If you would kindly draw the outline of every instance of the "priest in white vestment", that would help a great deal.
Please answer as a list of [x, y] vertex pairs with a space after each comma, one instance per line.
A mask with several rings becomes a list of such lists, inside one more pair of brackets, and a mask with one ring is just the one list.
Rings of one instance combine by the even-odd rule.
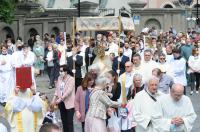
[[150, 49], [146, 49], [144, 52], [144, 61], [142, 63], [142, 70], [144, 74], [143, 79], [144, 82], [147, 82], [152, 75], [152, 70], [156, 68], [160, 68], [159, 67], [158, 63], [152, 60], [152, 51]]
[[33, 66], [35, 62], [35, 58], [36, 58], [35, 54], [31, 51], [30, 50], [28, 45], [23, 45], [21, 46], [23, 47], [19, 46], [24, 49], [22, 51], [20, 50], [13, 54], [14, 64], [12, 65], [16, 68], [23, 67], [21, 66], [27, 67], [31, 67], [32, 73], [32, 80], [36, 88], [36, 83], [34, 73], [34, 68]]
[[155, 105], [155, 109], [154, 113], [152, 117], [154, 118], [153, 125], [159, 132], [168, 132], [172, 131], [185, 132], [189, 132], [191, 131], [195, 120], [197, 116], [196, 115], [194, 111], [192, 103], [189, 97], [183, 95], [184, 89], [183, 85], [179, 84], [174, 84], [172, 87], [170, 94], [162, 96], [156, 103]]
[[7, 119], [11, 126], [11, 132], [38, 132], [43, 120], [44, 115], [43, 112], [45, 106], [44, 106], [41, 98], [37, 95], [35, 95], [35, 89], [34, 85], [29, 89], [20, 89], [19, 87], [15, 88], [15, 90], [14, 95], [10, 96], [5, 107], [6, 115]]
[[141, 62], [141, 58], [140, 54], [136, 53], [132, 58], [133, 62], [133, 70], [134, 74], [139, 74], [143, 76], [141, 77], [145, 76], [145, 73], [143, 71], [144, 68]]
[[184, 94], [186, 94], [187, 79], [186, 78], [186, 61], [181, 55], [181, 50], [179, 49], [173, 49], [173, 54], [174, 58], [171, 62], [170, 64], [172, 68], [172, 73], [174, 81], [174, 83], [179, 83], [183, 85], [185, 87]]
[[3, 45], [1, 49], [2, 49], [2, 54], [0, 56], [0, 103], [2, 103], [2, 104], [7, 102], [8, 97], [10, 96], [13, 91], [15, 86], [14, 77], [14, 71], [12, 65], [12, 56], [8, 54], [8, 47], [5, 45]]
[[131, 87], [133, 83], [133, 81], [134, 73], [132, 72], [133, 66], [132, 62], [129, 61], [125, 63], [125, 73], [121, 74], [118, 80], [121, 86], [121, 94], [119, 99], [118, 100], [119, 103], [124, 103], [123, 100], [124, 96], [123, 98], [123, 92], [125, 92], [125, 97], [128, 95], [129, 89], [133, 88]]
[[154, 107], [153, 107], [157, 100], [157, 99], [163, 95], [163, 93], [162, 93], [157, 90], [158, 88], [159, 81], [158, 78], [154, 77], [150, 77], [150, 79], [148, 83], [148, 87], [145, 89], [137, 93], [134, 99], [133, 104], [133, 110], [134, 108], [133, 114], [133, 118], [137, 124], [136, 128], [136, 132], [158, 132], [153, 128], [152, 121], [152, 117], [151, 117], [154, 110]]

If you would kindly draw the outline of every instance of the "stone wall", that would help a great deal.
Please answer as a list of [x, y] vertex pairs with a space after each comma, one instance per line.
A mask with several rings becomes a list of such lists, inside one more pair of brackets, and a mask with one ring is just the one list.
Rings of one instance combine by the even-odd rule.
[[[142, 28], [149, 26], [150, 29], [153, 26], [157, 27], [158, 31], [159, 30], [167, 31], [172, 25], [178, 31], [186, 31], [189, 26], [192, 26], [190, 25], [189, 25], [186, 19], [185, 10], [180, 8], [181, 9], [132, 9], [132, 12], [133, 16], [140, 16], [140, 24], [138, 25], [134, 25], [136, 26], [136, 30], [137, 32], [141, 32]], [[194, 24], [193, 25], [194, 27]]]

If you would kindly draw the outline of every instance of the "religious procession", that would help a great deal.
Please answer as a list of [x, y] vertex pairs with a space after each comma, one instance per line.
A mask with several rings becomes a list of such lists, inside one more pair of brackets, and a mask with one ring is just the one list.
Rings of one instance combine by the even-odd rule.
[[[191, 132], [197, 115], [194, 110], [193, 105], [189, 96], [199, 95], [200, 71], [200, 28], [189, 28], [187, 32], [176, 31], [175, 27], [171, 27], [168, 31], [159, 31], [154, 27], [144, 27], [142, 31], [136, 34], [133, 22], [130, 18], [114, 17], [82, 17], [73, 19], [73, 29], [72, 34], [66, 34], [66, 32], [61, 32], [57, 35], [46, 33], [42, 36], [35, 34], [31, 34], [30, 39], [25, 43], [19, 36], [16, 40], [7, 34], [5, 41], [1, 43], [0, 66], [0, 89], [1, 117], [5, 121], [0, 123], [0, 132], [74, 132], [75, 127], [74, 120], [78, 121], [81, 125], [81, 132]], [[37, 87], [38, 86], [36, 78], [47, 77], [49, 86], [46, 91], [54, 89], [53, 97], [48, 98], [46, 93], [40, 92]], [[95, 37], [90, 34], [95, 31]], [[86, 31], [90, 35], [85, 35]]]

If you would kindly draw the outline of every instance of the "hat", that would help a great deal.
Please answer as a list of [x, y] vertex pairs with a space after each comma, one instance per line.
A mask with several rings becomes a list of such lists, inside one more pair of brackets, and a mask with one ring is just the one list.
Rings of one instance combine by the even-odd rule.
[[165, 65], [161, 65], [160, 68], [161, 72], [163, 73], [167, 72], [167, 67]]
[[149, 32], [149, 28], [145, 27], [147, 28], [142, 29], [143, 34], [144, 33], [148, 33]]
[[53, 44], [53, 48], [56, 49], [57, 48], [57, 44]]

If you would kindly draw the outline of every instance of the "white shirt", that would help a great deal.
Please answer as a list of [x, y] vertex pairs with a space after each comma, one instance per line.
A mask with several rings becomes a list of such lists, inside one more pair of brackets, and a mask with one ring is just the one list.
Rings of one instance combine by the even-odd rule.
[[[199, 72], [198, 73], [200, 73], [200, 56], [197, 56], [197, 57], [191, 56], [189, 57], [189, 59], [188, 59], [188, 65], [189, 65], [188, 73], [193, 73], [194, 71], [192, 69], [193, 69]], [[191, 69], [191, 68], [193, 68]]]
[[128, 49], [124, 48], [124, 53], [123, 54], [128, 57], [129, 57], [129, 61], [133, 60], [132, 59], [132, 51], [129, 47]]
[[122, 81], [124, 74], [125, 74], [126, 74], [126, 81], [125, 85], [126, 89], [126, 95], [128, 94], [129, 88], [131, 88], [132, 83], [133, 85], [133, 76], [134, 76], [133, 72], [129, 73], [126, 72], [123, 74], [121, 76], [120, 74], [119, 80], [118, 80], [121, 85], [121, 94], [119, 99], [118, 100], [119, 103], [123, 102], [122, 101], [122, 82], [123, 80]]
[[111, 54], [109, 53], [114, 53], [116, 57], [117, 55], [118, 57], [118, 45], [115, 43], [113, 42], [109, 44], [109, 48], [108, 53]]

